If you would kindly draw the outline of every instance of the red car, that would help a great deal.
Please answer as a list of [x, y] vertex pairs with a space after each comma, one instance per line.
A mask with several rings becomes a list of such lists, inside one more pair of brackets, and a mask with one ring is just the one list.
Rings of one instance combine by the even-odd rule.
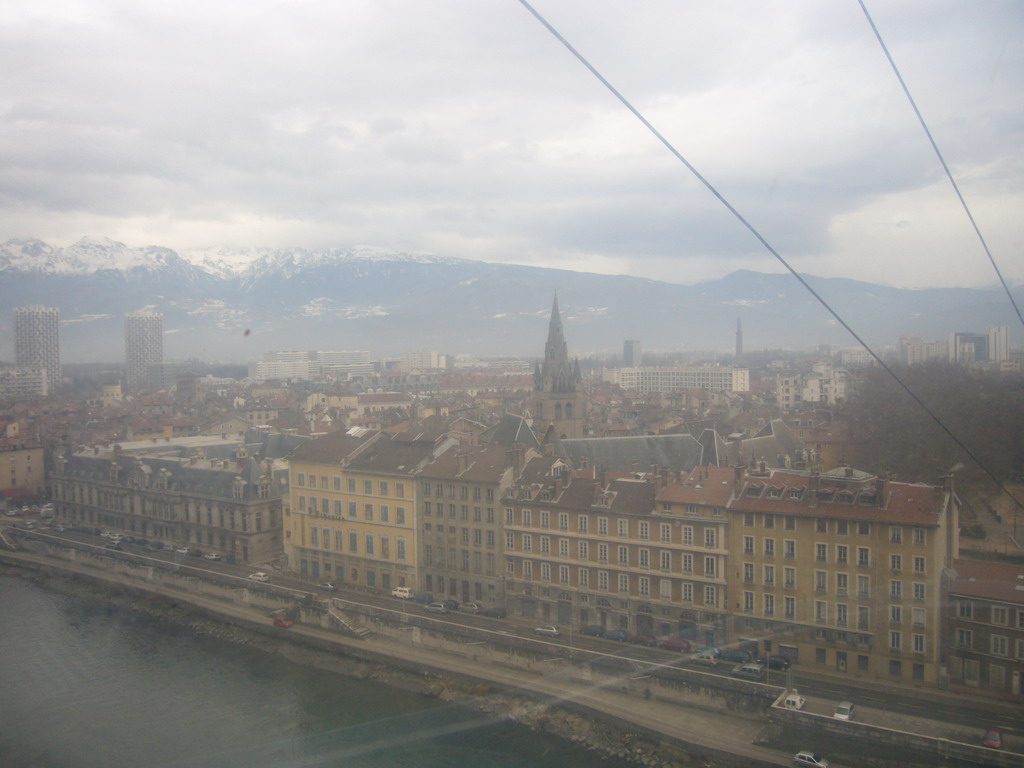
[[1002, 738], [1001, 731], [996, 728], [988, 728], [985, 733], [982, 742], [984, 746], [997, 749], [1002, 747]]
[[691, 649], [691, 643], [685, 639], [678, 637], [670, 637], [662, 640], [658, 643], [658, 647], [668, 650], [680, 652], [689, 652]]
[[279, 615], [274, 617], [274, 626], [285, 628], [289, 628], [293, 626], [293, 622], [283, 615]]

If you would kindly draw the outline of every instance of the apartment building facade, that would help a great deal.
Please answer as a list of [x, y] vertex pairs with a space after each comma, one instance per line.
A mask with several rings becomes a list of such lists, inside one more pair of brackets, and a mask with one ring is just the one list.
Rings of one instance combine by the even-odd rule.
[[56, 516], [65, 523], [106, 529], [175, 546], [185, 545], [203, 552], [218, 552], [237, 562], [263, 563], [282, 556], [282, 497], [288, 473], [281, 461], [252, 457], [242, 439], [217, 441], [200, 438], [186, 438], [179, 441], [145, 441], [104, 448], [89, 448], [55, 458], [54, 474], [49, 484]]
[[563, 461], [543, 456], [528, 463], [522, 479], [504, 499], [507, 588], [510, 613], [578, 628], [593, 624], [638, 635], [680, 635], [701, 643], [724, 642], [726, 629], [726, 517], [723, 503], [728, 497], [716, 492], [705, 496], [692, 487], [679, 493], [665, 489], [681, 480], [658, 472], [612, 476], [605, 473], [571, 472]]
[[431, 459], [457, 445], [455, 441], [436, 434], [405, 433], [393, 435], [356, 428], [344, 433], [333, 433], [296, 449], [291, 462], [291, 505], [287, 516], [286, 551], [292, 571], [315, 580], [329, 580], [383, 594], [400, 585], [423, 591], [424, 580], [418, 556], [419, 544], [417, 485], [416, 473]]
[[1024, 566], [1013, 563], [961, 559], [954, 563], [955, 578], [949, 582], [948, 593], [949, 616], [946, 649], [949, 680], [953, 685], [973, 689], [999, 696], [1024, 700]]
[[21, 497], [41, 494], [46, 489], [46, 474], [43, 445], [19, 439], [6, 439], [0, 442], [0, 494], [16, 500]]
[[502, 498], [513, 480], [517, 465], [521, 467], [527, 454], [524, 448], [493, 445], [454, 448], [436, 457], [418, 472], [421, 533], [423, 586], [426, 592], [467, 602], [476, 602], [486, 607], [503, 607], [505, 602], [504, 577], [505, 572]]
[[735, 621], [731, 634], [734, 642], [756, 644], [760, 653], [785, 655], [801, 665], [909, 683], [937, 684], [941, 673], [942, 603], [942, 573], [951, 565], [958, 549], [958, 502], [949, 483], [942, 487], [886, 481], [848, 467], [821, 474], [781, 470], [747, 475], [729, 507], [732, 562], [729, 591]]

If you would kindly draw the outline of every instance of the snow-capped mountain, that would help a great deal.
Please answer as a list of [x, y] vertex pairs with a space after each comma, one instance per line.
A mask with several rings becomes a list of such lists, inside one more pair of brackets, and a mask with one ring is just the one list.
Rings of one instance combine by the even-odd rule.
[[[395, 355], [406, 349], [534, 356], [542, 353], [552, 295], [557, 290], [571, 354], [620, 350], [623, 338], [642, 339], [645, 350], [732, 350], [737, 318], [743, 322], [745, 349], [807, 348], [822, 344], [852, 346], [854, 342], [791, 276], [741, 272], [691, 287], [638, 278], [489, 263], [417, 253], [395, 253], [375, 248], [211, 250], [180, 254], [162, 247], [132, 248], [105, 238], [86, 238], [63, 250], [37, 240], [12, 240], [0, 245], [0, 300], [6, 308], [37, 303], [60, 308], [62, 325], [62, 356], [65, 362], [116, 361], [123, 358], [123, 314], [144, 308], [164, 313], [165, 356], [243, 361], [277, 349], [369, 349], [376, 356]], [[939, 341], [955, 330], [983, 330], [988, 325], [1013, 325], [1012, 309], [1002, 292], [966, 289], [902, 290], [848, 280], [807, 278], [861, 336], [877, 348], [895, 344], [902, 333]], [[0, 358], [12, 358], [11, 312], [0, 313]]]

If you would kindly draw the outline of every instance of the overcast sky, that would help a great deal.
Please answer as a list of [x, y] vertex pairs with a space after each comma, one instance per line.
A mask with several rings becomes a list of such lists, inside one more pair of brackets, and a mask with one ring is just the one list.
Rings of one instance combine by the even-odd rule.
[[[64, 247], [86, 235], [184, 250], [214, 247], [343, 247], [357, 245], [694, 283], [741, 269], [780, 271], [781, 267], [694, 177], [516, 0], [175, 0], [6, 0], [0, 7], [0, 239], [33, 237]], [[904, 286], [993, 286], [997, 279], [856, 0], [534, 0], [534, 5], [799, 271]], [[866, 0], [874, 18], [1008, 281], [1024, 283], [1024, 151], [1024, 4], [1018, 0]]]

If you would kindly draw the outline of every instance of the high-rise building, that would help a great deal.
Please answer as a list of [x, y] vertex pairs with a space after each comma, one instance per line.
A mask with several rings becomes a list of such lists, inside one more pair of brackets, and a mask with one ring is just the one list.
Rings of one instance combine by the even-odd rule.
[[1003, 325], [1001, 326], [988, 326], [987, 331], [988, 341], [987, 345], [988, 349], [988, 360], [991, 362], [1004, 362], [1010, 359], [1009, 351], [1008, 330], [1007, 326]]
[[37, 305], [14, 308], [15, 343], [15, 356], [17, 365], [23, 367], [40, 368], [46, 371], [46, 379], [43, 394], [47, 394], [56, 388], [60, 381], [59, 316], [59, 309]]
[[163, 362], [163, 314], [141, 311], [125, 315], [126, 384], [125, 389], [126, 393], [137, 393], [144, 390], [157, 388], [150, 379], [149, 366]]
[[623, 367], [638, 367], [642, 365], [641, 359], [642, 357], [642, 346], [640, 340], [625, 340], [623, 348]]
[[743, 356], [743, 339], [741, 321], [738, 317], [737, 320], [736, 334], [735, 347], [735, 357], [737, 360]]

